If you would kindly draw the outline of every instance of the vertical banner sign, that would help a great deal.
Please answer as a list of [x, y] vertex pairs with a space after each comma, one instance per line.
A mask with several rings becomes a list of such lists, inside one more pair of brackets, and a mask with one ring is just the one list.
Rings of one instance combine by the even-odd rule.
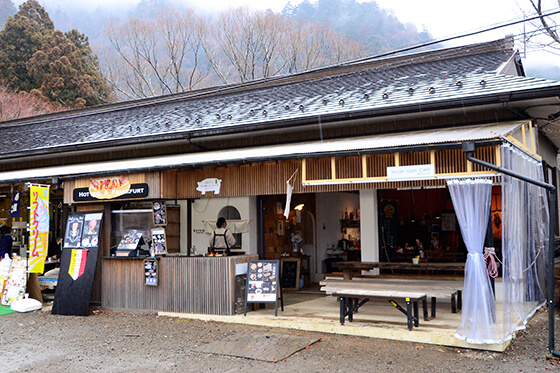
[[21, 192], [15, 192], [17, 193], [13, 193], [11, 205], [10, 210], [10, 218], [17, 219], [21, 218], [20, 217], [20, 210]]
[[49, 187], [32, 185], [30, 188], [30, 213], [29, 252], [29, 273], [44, 273], [44, 264], [47, 254], [47, 250], [49, 230]]

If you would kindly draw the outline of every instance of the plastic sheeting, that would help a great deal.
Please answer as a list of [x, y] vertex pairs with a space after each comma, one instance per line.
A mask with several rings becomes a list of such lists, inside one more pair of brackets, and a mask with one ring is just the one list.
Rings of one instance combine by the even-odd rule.
[[[549, 215], [546, 190], [518, 179], [503, 174], [502, 181], [502, 220], [503, 224], [502, 241], [503, 265], [503, 339], [509, 339], [515, 331], [524, 328], [528, 318], [539, 308], [545, 304], [546, 296], [543, 287], [546, 282], [546, 268], [545, 263], [548, 247], [548, 237]], [[504, 167], [522, 175], [544, 182], [544, 177], [542, 164], [518, 149], [510, 145], [503, 145], [501, 151], [501, 156]]]
[[470, 343], [483, 344], [499, 343], [501, 339], [501, 334], [496, 321], [496, 303], [487, 272], [483, 255], [483, 248], [490, 210], [492, 180], [486, 179], [465, 179], [463, 180], [449, 180], [448, 185], [463, 238], [468, 251], [467, 259], [465, 267], [465, 275], [463, 297], [462, 319], [455, 336]]

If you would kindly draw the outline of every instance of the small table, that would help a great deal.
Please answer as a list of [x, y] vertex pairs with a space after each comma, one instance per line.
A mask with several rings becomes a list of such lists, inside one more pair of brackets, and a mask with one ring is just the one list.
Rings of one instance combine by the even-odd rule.
[[464, 271], [465, 263], [434, 263], [424, 262], [416, 264], [408, 262], [363, 262], [349, 261], [347, 262], [341, 262], [333, 264], [343, 270], [343, 278], [346, 280], [352, 280], [352, 270], [369, 270], [377, 268], [380, 269], [390, 269], [413, 270], [451, 271]]

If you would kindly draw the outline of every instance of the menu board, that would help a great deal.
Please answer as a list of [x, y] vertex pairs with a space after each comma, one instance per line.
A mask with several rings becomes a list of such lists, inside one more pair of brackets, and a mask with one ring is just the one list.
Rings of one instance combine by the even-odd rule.
[[283, 258], [281, 261], [281, 284], [283, 289], [290, 290], [299, 290], [300, 267], [301, 263], [300, 258]]
[[154, 225], [158, 226], [159, 225], [167, 225], [166, 207], [165, 202], [166, 201], [157, 201], [153, 203], [153, 209]]
[[144, 283], [145, 285], [156, 286], [158, 285], [158, 263], [157, 259], [151, 258], [144, 260], [144, 277], [145, 281]]
[[165, 229], [163, 228], [155, 228], [151, 230], [153, 250], [154, 250], [154, 255], [159, 255], [166, 254], [167, 252], [166, 240]]
[[117, 251], [127, 251], [136, 250], [138, 246], [143, 244], [142, 233], [138, 232], [135, 230], [130, 230], [125, 232], [123, 237], [119, 243], [117, 247]]
[[64, 239], [63, 248], [87, 248], [98, 247], [102, 220], [103, 216], [103, 212], [96, 212], [71, 213], [68, 217]]
[[258, 261], [249, 261], [248, 264], [247, 275], [246, 294], [245, 315], [246, 313], [247, 303], [261, 303], [276, 302], [275, 316], [277, 313], [277, 306], [279, 290], [279, 260], [260, 260]]

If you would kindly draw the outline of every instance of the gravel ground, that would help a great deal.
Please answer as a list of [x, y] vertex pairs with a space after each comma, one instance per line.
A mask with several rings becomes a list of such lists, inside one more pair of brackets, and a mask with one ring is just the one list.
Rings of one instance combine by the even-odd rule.
[[[269, 372], [465, 372], [526, 372], [559, 371], [560, 360], [548, 358], [548, 315], [546, 310], [539, 311], [504, 353], [487, 352], [401, 342], [269, 328], [162, 317], [151, 314], [112, 313], [93, 309], [89, 317], [57, 316], [45, 311], [0, 316], [1, 372], [8, 372], [240, 372], [252, 372], [258, 370]], [[267, 333], [282, 333], [295, 336], [318, 337], [320, 341], [278, 362], [273, 362], [197, 352], [193, 351], [198, 345], [249, 332], [261, 336]], [[560, 349], [560, 313], [556, 313], [556, 350]]]

